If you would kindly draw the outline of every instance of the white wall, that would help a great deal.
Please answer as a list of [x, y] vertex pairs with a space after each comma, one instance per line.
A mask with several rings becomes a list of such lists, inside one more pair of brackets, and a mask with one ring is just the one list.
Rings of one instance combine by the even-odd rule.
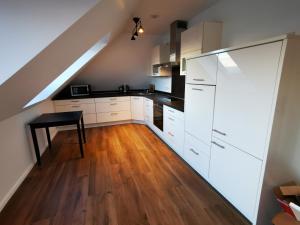
[[189, 24], [191, 26], [203, 20], [210, 20], [223, 21], [224, 25], [223, 34], [223, 39], [222, 46], [226, 47], [263, 39], [294, 31], [300, 32], [300, 15], [299, 11], [300, 7], [300, 1], [298, 0], [241, 0], [219, 0], [218, 2], [192, 19]]
[[[52, 101], [46, 101], [39, 104], [34, 107], [14, 116], [0, 122], [0, 156], [1, 154], [0, 161], [0, 212], [4, 206], [31, 169], [36, 160], [32, 143], [31, 134], [29, 128], [26, 124], [34, 118], [42, 113], [53, 112], [54, 108]], [[43, 130], [37, 130], [37, 133], [41, 154], [43, 153], [47, 145], [47, 141], [45, 133]], [[54, 128], [50, 130], [52, 138], [56, 132]]]
[[10, 1], [0, 0], [0, 25], [1, 29], [0, 42], [0, 84], [16, 72], [49, 44], [98, 2], [98, 0], [87, 0], [83, 1], [77, 0], [21, 0], [8, 0]]
[[78, 75], [71, 83], [82, 83], [91, 84], [93, 90], [116, 90], [121, 84], [125, 83], [129, 85], [131, 89], [139, 89], [146, 88], [149, 82], [147, 76], [150, 72], [150, 60], [152, 48], [157, 37], [155, 36], [148, 36], [146, 35], [138, 38], [134, 41], [130, 40], [131, 34], [123, 33], [108, 46], [84, 69]]

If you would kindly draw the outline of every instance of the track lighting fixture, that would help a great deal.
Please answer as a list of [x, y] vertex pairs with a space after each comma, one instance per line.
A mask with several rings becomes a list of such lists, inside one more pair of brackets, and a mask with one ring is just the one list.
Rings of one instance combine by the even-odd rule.
[[144, 33], [144, 28], [142, 26], [141, 19], [138, 17], [134, 17], [133, 20], [135, 24], [135, 26], [132, 32], [132, 35], [131, 40], [136, 40], [136, 39], [140, 33], [141, 34]]

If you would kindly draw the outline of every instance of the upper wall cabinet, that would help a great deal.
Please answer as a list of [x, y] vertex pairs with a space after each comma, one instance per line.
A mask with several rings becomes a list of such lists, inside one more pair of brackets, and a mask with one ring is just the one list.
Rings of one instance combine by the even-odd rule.
[[163, 63], [169, 62], [170, 48], [170, 47], [169, 43], [165, 43], [167, 44], [163, 44], [155, 46], [152, 51], [152, 65], [155, 65]]
[[186, 59], [189, 58], [195, 57], [202, 53], [208, 52], [214, 50], [219, 49], [221, 46], [222, 22], [203, 22], [198, 25], [192, 27], [185, 31], [181, 33], [181, 56], [180, 71], [181, 75], [186, 75]]

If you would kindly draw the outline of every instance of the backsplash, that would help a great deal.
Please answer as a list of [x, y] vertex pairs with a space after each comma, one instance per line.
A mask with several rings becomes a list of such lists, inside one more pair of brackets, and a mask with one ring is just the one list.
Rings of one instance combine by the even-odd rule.
[[155, 90], [164, 92], [171, 93], [172, 91], [172, 78], [170, 77], [152, 77], [154, 78], [150, 78], [149, 83], [154, 84], [155, 86]]

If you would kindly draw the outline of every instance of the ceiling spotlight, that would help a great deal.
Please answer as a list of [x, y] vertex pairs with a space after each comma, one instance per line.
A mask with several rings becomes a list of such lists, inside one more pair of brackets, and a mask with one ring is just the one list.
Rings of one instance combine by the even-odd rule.
[[133, 20], [135, 24], [135, 25], [132, 32], [132, 36], [131, 40], [136, 40], [137, 36], [138, 38], [139, 32], [140, 34], [144, 33], [144, 28], [142, 26], [141, 19], [138, 17], [134, 17]]

